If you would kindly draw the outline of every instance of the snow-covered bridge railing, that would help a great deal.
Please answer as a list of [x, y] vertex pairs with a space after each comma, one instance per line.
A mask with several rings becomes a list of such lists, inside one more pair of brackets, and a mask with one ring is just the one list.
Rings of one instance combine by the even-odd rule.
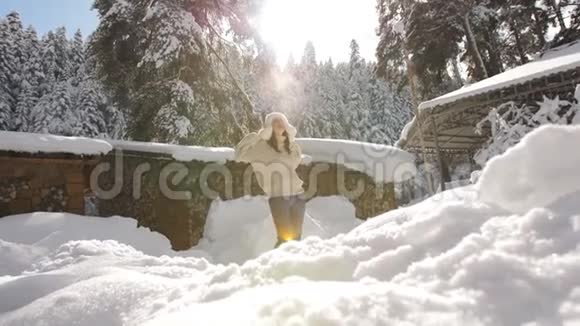
[[[61, 174], [65, 177], [41, 181], [46, 184], [41, 187], [57, 187], [63, 201], [86, 202], [85, 212], [101, 216], [119, 215], [136, 218], [140, 224], [167, 236], [175, 249], [187, 249], [196, 244], [203, 235], [206, 218], [213, 200], [231, 200], [249, 196], [263, 195], [248, 164], [233, 162], [233, 150], [228, 148], [212, 148], [131, 142], [90, 140], [86, 139], [36, 135], [14, 135], [22, 138], [10, 145], [0, 143], [4, 152], [0, 152], [1, 164], [16, 164], [23, 159], [34, 159], [41, 168], [43, 161], [54, 155], [68, 155], [64, 159], [88, 162], [75, 174], [78, 185], [69, 187], [65, 171]], [[363, 219], [372, 217], [397, 207], [394, 183], [410, 178], [415, 172], [412, 155], [391, 147], [344, 141], [308, 139], [299, 139], [305, 155], [297, 171], [303, 180], [307, 198], [334, 196], [343, 196], [350, 200], [356, 209], [356, 217]], [[2, 207], [4, 215], [28, 212], [43, 209], [30, 202], [16, 210], [11, 203], [20, 200], [22, 191], [16, 190]], [[19, 181], [25, 184], [37, 182], [42, 172], [27, 171]], [[44, 137], [46, 141], [45, 147], [30, 147], [30, 138]], [[70, 211], [67, 205], [61, 205], [53, 210]], [[53, 171], [68, 170], [63, 166], [52, 166]], [[10, 181], [3, 175], [0, 180], [9, 186]], [[78, 208], [72, 212], [80, 213]], [[75, 189], [74, 194], [68, 189]], [[60, 142], [63, 146], [54, 145]]]

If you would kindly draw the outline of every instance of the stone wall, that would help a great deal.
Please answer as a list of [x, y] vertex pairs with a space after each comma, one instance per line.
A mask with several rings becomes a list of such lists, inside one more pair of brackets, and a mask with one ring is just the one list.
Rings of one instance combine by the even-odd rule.
[[[107, 191], [115, 188], [115, 179], [120, 186], [118, 194], [108, 199], [100, 199], [98, 205], [101, 216], [119, 215], [137, 218], [139, 225], [147, 227], [163, 234], [170, 240], [173, 248], [177, 250], [186, 250], [197, 244], [202, 237], [206, 219], [212, 202], [218, 197], [223, 200], [232, 200], [248, 195], [256, 196], [264, 195], [252, 174], [248, 189], [244, 189], [244, 179], [247, 175], [249, 165], [230, 161], [225, 164], [218, 164], [196, 161], [180, 163], [166, 155], [141, 153], [124, 151], [110, 154], [104, 157], [103, 162], [110, 164], [111, 170], [103, 173], [96, 179], [100, 189]], [[308, 198], [342, 195], [350, 199], [356, 208], [357, 218], [364, 219], [375, 216], [397, 207], [393, 184], [376, 184], [367, 174], [347, 169], [340, 165], [324, 163], [314, 163], [307, 165], [301, 165], [297, 170], [307, 189]], [[161, 175], [169, 167], [185, 169], [186, 174], [180, 182], [169, 187], [172, 191], [188, 191], [191, 196], [186, 199], [170, 199], [162, 193], [159, 182]], [[345, 190], [353, 190], [360, 184], [361, 194], [349, 194], [339, 187], [339, 173], [344, 176]], [[203, 188], [213, 190], [214, 194], [203, 193], [202, 185], [208, 184]], [[115, 163], [122, 167], [121, 172], [115, 171]]]
[[79, 214], [85, 214], [84, 197], [85, 191], [88, 187], [88, 176], [94, 161], [84, 158], [71, 156], [45, 155], [28, 155], [4, 152], [0, 152], [0, 217], [10, 215], [41, 211], [64, 211]]

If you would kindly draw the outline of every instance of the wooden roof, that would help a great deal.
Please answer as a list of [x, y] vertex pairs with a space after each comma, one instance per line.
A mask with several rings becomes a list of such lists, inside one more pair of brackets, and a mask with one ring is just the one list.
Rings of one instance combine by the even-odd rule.
[[441, 151], [450, 152], [471, 152], [480, 148], [490, 135], [490, 130], [484, 129], [480, 135], [476, 133], [475, 126], [488, 115], [491, 109], [509, 101], [526, 102], [534, 102], [542, 100], [543, 96], [554, 97], [558, 96], [565, 97], [573, 94], [577, 84], [580, 84], [580, 61], [578, 65], [567, 70], [554, 73], [549, 72], [545, 75], [539, 75], [522, 83], [512, 84], [499, 88], [492, 88], [488, 91], [431, 107], [423, 105], [423, 109], [419, 110], [420, 117], [415, 119], [408, 127], [406, 137], [399, 140], [399, 146], [410, 151], [423, 151], [419, 133], [419, 120], [421, 121], [426, 152], [435, 152], [438, 146]]

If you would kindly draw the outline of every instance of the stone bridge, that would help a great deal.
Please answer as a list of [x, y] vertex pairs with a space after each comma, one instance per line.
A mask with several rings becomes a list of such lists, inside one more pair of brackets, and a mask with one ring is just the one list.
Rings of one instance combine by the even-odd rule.
[[[30, 153], [11, 150], [0, 150], [0, 216], [40, 211], [58, 211], [105, 217], [118, 215], [135, 218], [140, 226], [147, 227], [166, 236], [175, 250], [185, 250], [195, 246], [202, 237], [208, 212], [214, 199], [233, 200], [248, 196], [259, 196], [263, 195], [248, 164], [235, 162], [218, 152], [214, 155], [220, 159], [205, 158], [196, 159], [197, 151], [188, 157], [179, 157], [174, 150], [184, 146], [163, 145], [153, 148], [143, 143], [140, 147], [128, 142], [110, 142], [112, 150], [97, 155], [45, 152]], [[330, 196], [344, 196], [355, 206], [357, 218], [362, 219], [373, 217], [397, 207], [394, 182], [378, 182], [367, 173], [352, 169], [348, 165], [312, 160], [299, 166], [297, 172], [304, 181], [307, 199]], [[205, 155], [214, 153], [210, 149], [206, 149]]]

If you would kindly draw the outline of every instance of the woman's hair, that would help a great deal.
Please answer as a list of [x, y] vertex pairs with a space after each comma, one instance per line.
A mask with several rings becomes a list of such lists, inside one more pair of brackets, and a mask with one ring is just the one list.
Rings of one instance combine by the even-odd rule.
[[[276, 138], [276, 133], [272, 131], [272, 135], [270, 138], [267, 142], [275, 151], [280, 153], [282, 151], [278, 148], [278, 144]], [[284, 147], [288, 154], [292, 153], [291, 152], [290, 147], [290, 143], [287, 131], [284, 131], [283, 135], [285, 136]]]

